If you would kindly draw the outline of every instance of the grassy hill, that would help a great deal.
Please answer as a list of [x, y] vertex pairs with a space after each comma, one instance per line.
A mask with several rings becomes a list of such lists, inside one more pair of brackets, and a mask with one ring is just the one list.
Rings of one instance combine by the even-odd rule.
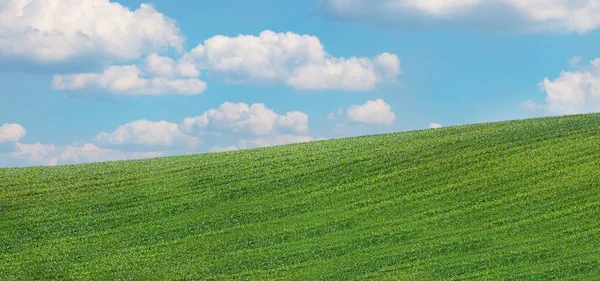
[[0, 169], [0, 279], [192, 280], [267, 279], [331, 280], [365, 279], [386, 280], [465, 280], [469, 279], [540, 280], [544, 279], [595, 280], [600, 276], [600, 114], [592, 114], [494, 123], [334, 140], [225, 153], [67, 166]]

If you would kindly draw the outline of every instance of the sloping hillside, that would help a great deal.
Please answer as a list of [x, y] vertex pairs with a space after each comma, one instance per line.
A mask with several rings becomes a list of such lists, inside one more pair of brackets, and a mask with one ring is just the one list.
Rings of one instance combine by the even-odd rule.
[[540, 280], [545, 279], [590, 280], [600, 277], [600, 114], [593, 114], [484, 124], [393, 134], [361, 137], [224, 153], [68, 166], [0, 169], [0, 280], [58, 279], [63, 280], [210, 280], [255, 279], [344, 280], [352, 279], [401, 280], [469, 279]]

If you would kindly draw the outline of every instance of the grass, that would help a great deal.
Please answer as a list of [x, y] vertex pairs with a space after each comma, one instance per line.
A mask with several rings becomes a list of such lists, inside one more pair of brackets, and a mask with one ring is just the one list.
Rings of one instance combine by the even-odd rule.
[[248, 279], [339, 280], [362, 279], [387, 280], [465, 280], [482, 279], [505, 280], [596, 280], [600, 274], [600, 114], [592, 114], [483, 124], [392, 134], [360, 137], [233, 152], [66, 166], [0, 169], [0, 280], [56, 279], [61, 280], [215, 280]]

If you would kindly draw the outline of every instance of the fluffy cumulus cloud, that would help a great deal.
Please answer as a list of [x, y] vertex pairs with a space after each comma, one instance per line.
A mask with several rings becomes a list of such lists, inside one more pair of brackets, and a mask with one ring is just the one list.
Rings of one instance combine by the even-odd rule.
[[134, 65], [112, 66], [99, 73], [86, 73], [62, 75], [55, 75], [53, 79], [53, 88], [59, 90], [73, 92], [73, 91], [94, 90], [107, 90], [118, 95], [127, 95], [131, 96], [144, 95], [162, 95], [169, 94], [194, 95], [202, 93], [206, 88], [206, 83], [198, 79], [200, 72], [194, 65], [187, 62], [176, 62], [169, 58], [155, 54], [151, 54], [146, 58], [142, 67]]
[[401, 72], [399, 59], [396, 55], [385, 53], [379, 55], [374, 58], [356, 57], [346, 58], [336, 58], [326, 52], [319, 39], [315, 36], [295, 34], [291, 32], [279, 33], [267, 30], [262, 32], [258, 36], [250, 35], [240, 35], [236, 37], [231, 37], [219, 35], [206, 40], [184, 56], [182, 60], [195, 63], [200, 69], [205, 69], [212, 78], [229, 83], [240, 84], [283, 83], [295, 88], [303, 90], [326, 90], [365, 91], [373, 89], [377, 84], [395, 81]]
[[383, 53], [374, 59], [353, 57], [348, 59], [340, 58], [331, 58], [326, 60], [322, 63], [316, 63], [310, 64], [300, 67], [294, 71], [293, 75], [287, 79], [287, 84], [295, 88], [303, 90], [333, 90], [356, 91], [365, 91], [372, 90], [378, 84], [387, 81], [395, 81], [400, 71], [400, 63], [397, 56], [389, 53]]
[[179, 130], [178, 124], [168, 122], [164, 121], [154, 122], [146, 120], [138, 120], [118, 127], [115, 131], [110, 133], [102, 132], [96, 136], [96, 141], [100, 144], [113, 145], [117, 146], [122, 145], [138, 145], [152, 147], [167, 147], [180, 146], [188, 148], [196, 148], [203, 140], [185, 134]]
[[527, 110], [532, 111], [545, 110], [552, 114], [572, 114], [583, 113], [600, 112], [600, 59], [595, 59], [587, 66], [573, 72], [562, 71], [558, 77], [553, 80], [546, 78], [540, 84], [541, 89], [546, 93], [545, 103], [539, 104], [529, 100], [522, 103], [521, 107]]
[[445, 28], [452, 27], [523, 32], [538, 32], [542, 31], [557, 32], [571, 32], [584, 33], [600, 27], [600, 2], [593, 0], [457, 0], [450, 1], [444, 0], [380, 0], [376, 1], [360, 0], [317, 0], [317, 5], [322, 13], [327, 17], [339, 20], [346, 20], [364, 22], [375, 26], [397, 28]]
[[144, 61], [144, 67], [147, 72], [157, 76], [166, 77], [199, 77], [200, 73], [196, 66], [192, 63], [187, 61], [175, 61], [169, 57], [161, 56], [155, 53], [148, 56]]
[[72, 164], [92, 162], [110, 161], [159, 157], [164, 154], [160, 152], [125, 152], [116, 150], [99, 148], [96, 144], [87, 143], [80, 145], [75, 145], [59, 146], [51, 144], [44, 144], [40, 143], [30, 144], [25, 144], [17, 143], [15, 152], [0, 155], [3, 161], [1, 161], [2, 165], [18, 166], [41, 165], [51, 165]]
[[180, 124], [180, 128], [184, 132], [192, 134], [203, 134], [211, 130], [219, 132], [238, 133], [247, 133], [255, 135], [267, 135], [281, 132], [290, 131], [298, 133], [304, 133], [308, 131], [308, 117], [305, 113], [298, 111], [288, 112], [283, 115], [277, 114], [273, 110], [268, 108], [263, 104], [251, 104], [225, 102], [217, 108], [208, 110], [199, 116], [187, 118]]
[[299, 133], [304, 133], [308, 132], [308, 115], [302, 112], [298, 111], [293, 111], [277, 117], [277, 127], [290, 130]]
[[347, 110], [347, 118], [355, 122], [368, 124], [385, 125], [392, 125], [396, 117], [394, 113], [391, 109], [391, 106], [382, 99], [378, 99], [373, 101], [368, 101], [362, 105], [354, 105], [350, 106]]
[[138, 58], [145, 54], [170, 48], [182, 51], [184, 39], [174, 21], [157, 11], [152, 5], [143, 4], [133, 11], [117, 3], [106, 0], [4, 0], [0, 2], [0, 56], [18, 58], [45, 63], [57, 63], [74, 60], [80, 58], [99, 59], [111, 61], [124, 61]]
[[0, 143], [15, 142], [16, 142], [23, 138], [26, 134], [26, 130], [21, 125], [17, 124], [9, 124], [7, 123], [0, 126]]

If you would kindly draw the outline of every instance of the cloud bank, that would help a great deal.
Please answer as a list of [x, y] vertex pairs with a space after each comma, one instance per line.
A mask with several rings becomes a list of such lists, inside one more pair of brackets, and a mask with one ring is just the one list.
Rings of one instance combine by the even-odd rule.
[[484, 30], [519, 32], [560, 32], [567, 33], [574, 32], [582, 34], [597, 29], [600, 25], [600, 2], [593, 0], [457, 0], [450, 1], [442, 0], [316, 0], [317, 10], [326, 17], [337, 20], [359, 22], [378, 27], [406, 29], [441, 28], [460, 28]]
[[402, 73], [397, 55], [386, 53], [379, 54], [373, 58], [359, 57], [335, 57], [325, 51], [324, 47], [317, 37], [289, 32], [280, 34], [267, 30], [257, 35], [241, 35], [234, 37], [219, 35], [209, 38], [176, 60], [153, 53], [147, 56], [142, 65], [113, 65], [98, 73], [82, 73], [62, 75], [54, 75], [53, 88], [70, 93], [91, 90], [104, 90], [119, 95], [160, 95], [169, 94], [192, 95], [203, 93], [206, 88], [206, 83], [198, 79], [203, 71], [213, 80], [231, 84], [259, 85], [272, 84], [283, 84], [302, 91], [332, 90], [343, 91], [369, 91], [382, 84], [389, 83], [397, 83], [397, 77]]
[[15, 152], [0, 154], [3, 160], [0, 164], [14, 166], [39, 165], [54, 165], [73, 164], [94, 162], [111, 161], [134, 159], [150, 158], [162, 156], [163, 152], [125, 152], [117, 150], [99, 148], [96, 144], [87, 143], [80, 145], [75, 145], [59, 146], [51, 144], [44, 144], [40, 143], [28, 144], [17, 143]]

